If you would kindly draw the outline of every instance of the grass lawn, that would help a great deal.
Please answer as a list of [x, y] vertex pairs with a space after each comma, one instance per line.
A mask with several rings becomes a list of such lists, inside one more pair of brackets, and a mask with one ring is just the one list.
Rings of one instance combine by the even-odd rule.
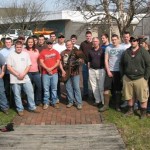
[[3, 126], [12, 121], [16, 114], [16, 111], [12, 109], [9, 109], [9, 114], [7, 115], [0, 111], [0, 126]]
[[116, 110], [110, 109], [109, 110], [103, 113], [102, 114], [102, 115], [104, 119], [104, 123], [114, 123], [117, 127], [126, 145], [128, 150], [150, 150], [150, 118], [148, 118], [140, 120], [138, 116], [126, 117], [123, 116], [123, 113], [118, 112], [114, 111]]

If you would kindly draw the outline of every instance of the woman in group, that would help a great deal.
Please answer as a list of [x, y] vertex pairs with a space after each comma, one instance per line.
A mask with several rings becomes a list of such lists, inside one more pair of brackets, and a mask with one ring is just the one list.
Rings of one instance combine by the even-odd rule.
[[30, 56], [31, 62], [32, 64], [30, 69], [28, 73], [29, 76], [31, 81], [34, 86], [34, 96], [35, 102], [37, 106], [42, 106], [42, 92], [41, 77], [39, 71], [39, 67], [38, 62], [39, 52], [35, 47], [35, 43], [33, 37], [28, 37], [27, 41], [26, 42], [26, 46], [25, 50]]

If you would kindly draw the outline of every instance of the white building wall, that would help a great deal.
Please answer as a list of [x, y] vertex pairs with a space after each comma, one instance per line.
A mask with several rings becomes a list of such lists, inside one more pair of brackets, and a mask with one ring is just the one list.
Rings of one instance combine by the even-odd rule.
[[[87, 30], [88, 27], [89, 26], [84, 23], [77, 22], [67, 21], [65, 27], [65, 35], [66, 39], [70, 39], [70, 36], [73, 34], [77, 35], [78, 38], [77, 43], [78, 44], [79, 44], [83, 41], [85, 40], [85, 34]], [[95, 29], [91, 29], [91, 31], [93, 35], [93, 37], [98, 37], [98, 32], [97, 28], [93, 28]]]
[[148, 15], [140, 21], [140, 22], [136, 27], [134, 31], [134, 35], [139, 36], [143, 36], [147, 37], [147, 41], [150, 42], [150, 14]]

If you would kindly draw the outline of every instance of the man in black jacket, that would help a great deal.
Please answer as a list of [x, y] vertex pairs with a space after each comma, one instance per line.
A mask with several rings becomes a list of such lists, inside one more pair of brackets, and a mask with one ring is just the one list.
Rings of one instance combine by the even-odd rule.
[[88, 60], [88, 53], [92, 48], [92, 33], [89, 31], [87, 31], [86, 34], [86, 40], [82, 42], [80, 46], [80, 50], [84, 53], [85, 56], [84, 63], [82, 66], [82, 70], [83, 82], [83, 100], [87, 100], [87, 99], [89, 95], [88, 96], [89, 92], [89, 89], [88, 85], [89, 77], [88, 64], [87, 66]]
[[133, 108], [134, 102], [137, 98], [140, 102], [141, 106], [141, 118], [145, 117], [146, 115], [147, 103], [149, 95], [148, 85], [148, 81], [150, 74], [150, 56], [148, 52], [143, 48], [139, 46], [139, 41], [137, 38], [131, 37], [130, 41], [131, 43], [131, 47], [126, 50], [122, 56], [122, 58], [120, 64], [121, 68], [121, 72], [123, 76], [123, 89], [124, 95], [126, 100], [128, 100], [128, 110], [125, 115], [128, 116], [132, 115], [133, 113]]

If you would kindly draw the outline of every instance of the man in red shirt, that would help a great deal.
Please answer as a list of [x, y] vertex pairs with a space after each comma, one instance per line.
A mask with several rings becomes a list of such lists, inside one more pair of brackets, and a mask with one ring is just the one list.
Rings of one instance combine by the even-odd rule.
[[42, 67], [42, 79], [44, 91], [44, 99], [43, 103], [44, 103], [43, 109], [45, 110], [46, 109], [49, 107], [49, 98], [51, 98], [52, 104], [53, 107], [58, 108], [60, 107], [57, 104], [56, 106], [57, 94], [57, 88], [58, 78], [57, 67], [59, 66], [60, 60], [60, 55], [57, 51], [53, 49], [53, 44], [49, 39], [46, 43], [47, 45], [47, 49], [45, 49], [41, 52], [39, 57], [40, 63], [40, 64]]

